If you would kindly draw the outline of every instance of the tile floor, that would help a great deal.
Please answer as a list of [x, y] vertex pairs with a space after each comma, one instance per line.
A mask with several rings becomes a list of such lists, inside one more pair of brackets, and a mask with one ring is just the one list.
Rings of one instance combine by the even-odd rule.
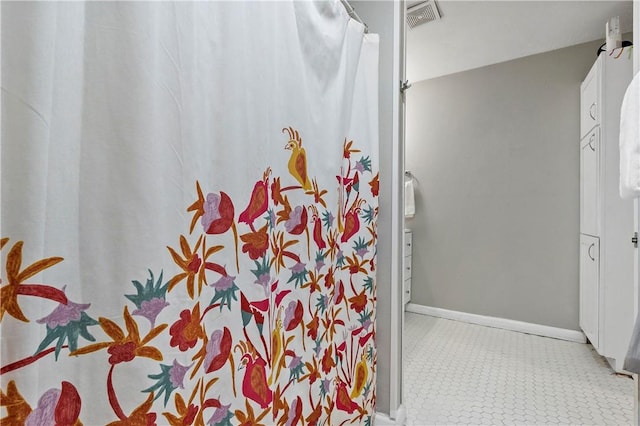
[[410, 313], [406, 313], [404, 342], [405, 406], [407, 410], [407, 425], [463, 424], [480, 425], [631, 425], [633, 421], [633, 380], [627, 377], [614, 374], [605, 360], [598, 355], [590, 345], [581, 344]]

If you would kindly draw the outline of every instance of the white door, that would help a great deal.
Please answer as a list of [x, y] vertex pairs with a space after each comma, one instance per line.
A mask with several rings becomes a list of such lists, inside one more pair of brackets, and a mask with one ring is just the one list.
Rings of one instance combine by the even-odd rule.
[[599, 243], [599, 238], [581, 234], [580, 237], [580, 262], [579, 271], [580, 275], [579, 279], [580, 285], [580, 311], [579, 320], [580, 326], [591, 343], [597, 350], [599, 346]]
[[600, 236], [599, 227], [599, 169], [600, 157], [599, 126], [596, 126], [581, 142], [580, 157], [580, 233], [595, 236]]

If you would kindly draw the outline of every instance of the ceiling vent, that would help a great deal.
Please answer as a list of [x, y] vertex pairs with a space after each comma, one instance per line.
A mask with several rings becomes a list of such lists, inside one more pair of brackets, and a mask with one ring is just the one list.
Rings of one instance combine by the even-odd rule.
[[427, 0], [407, 9], [407, 24], [412, 29], [419, 25], [436, 20], [440, 20], [441, 16], [436, 5], [435, 0]]

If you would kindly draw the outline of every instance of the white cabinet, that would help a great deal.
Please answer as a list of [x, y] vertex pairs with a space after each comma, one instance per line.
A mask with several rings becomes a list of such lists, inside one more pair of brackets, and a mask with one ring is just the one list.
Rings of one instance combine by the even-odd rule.
[[606, 357], [615, 371], [621, 371], [634, 322], [633, 311], [633, 246], [631, 242], [633, 231], [633, 202], [619, 197], [619, 129], [621, 100], [632, 76], [632, 62], [626, 52], [617, 58], [603, 52], [598, 58], [581, 86], [580, 163], [580, 254], [579, 262], [580, 298], [579, 324], [598, 353]]
[[403, 303], [406, 305], [411, 299], [411, 281], [412, 273], [411, 275], [412, 263], [412, 235], [411, 231], [405, 230], [404, 237], [403, 260], [404, 265], [403, 272]]
[[581, 170], [580, 171], [580, 207], [581, 211], [580, 220], [580, 233], [594, 236], [599, 235], [599, 200], [600, 196], [599, 191], [600, 150], [599, 139], [599, 127], [595, 127], [581, 142], [580, 155]]
[[589, 340], [596, 350], [599, 348], [599, 261], [599, 242], [597, 237], [582, 235], [580, 237], [580, 269], [579, 273], [580, 281], [580, 317], [579, 319], [581, 327]]
[[580, 138], [582, 138], [595, 126], [600, 123], [600, 101], [599, 96], [600, 88], [600, 67], [597, 62], [602, 63], [604, 55], [600, 55], [592, 68], [581, 85], [581, 107]]

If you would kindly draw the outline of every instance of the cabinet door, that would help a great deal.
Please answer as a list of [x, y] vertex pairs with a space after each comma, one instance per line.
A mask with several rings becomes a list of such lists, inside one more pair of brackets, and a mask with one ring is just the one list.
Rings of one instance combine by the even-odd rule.
[[404, 280], [403, 291], [403, 302], [405, 305], [410, 302], [411, 298], [411, 278], [407, 278]]
[[600, 111], [601, 109], [599, 96], [600, 72], [600, 64], [601, 60], [600, 59], [594, 63], [594, 64], [581, 86], [581, 91], [580, 134], [580, 138], [582, 138], [594, 127], [600, 123]]
[[599, 348], [599, 293], [600, 288], [599, 284], [599, 238], [582, 235], [580, 237], [580, 255], [579, 276], [580, 284], [579, 288], [580, 292], [580, 302], [579, 323], [581, 328], [593, 346], [598, 350]]
[[580, 158], [580, 233], [595, 236], [600, 236], [600, 231], [599, 227], [600, 221], [599, 213], [600, 191], [599, 179], [600, 161], [600, 152], [599, 127], [597, 127], [581, 141]]

